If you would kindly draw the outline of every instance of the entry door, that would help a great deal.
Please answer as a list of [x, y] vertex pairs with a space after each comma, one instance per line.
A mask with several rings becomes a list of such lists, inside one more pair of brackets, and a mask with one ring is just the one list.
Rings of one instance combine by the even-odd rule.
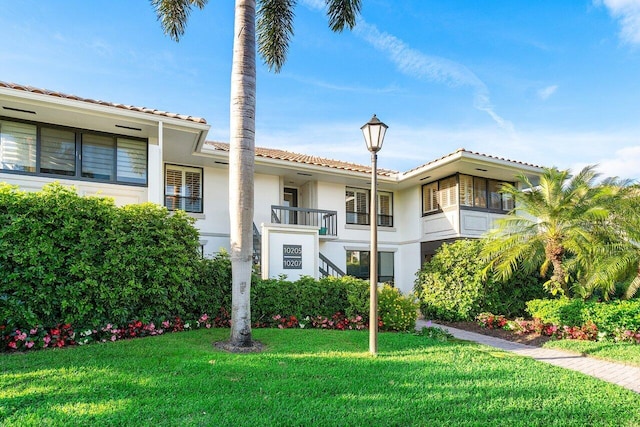
[[[284, 187], [284, 193], [283, 198], [284, 202], [283, 205], [287, 207], [298, 207], [298, 190], [294, 188], [290, 188]], [[283, 213], [282, 223], [289, 224], [298, 224], [297, 219], [297, 212], [293, 211], [287, 211]]]

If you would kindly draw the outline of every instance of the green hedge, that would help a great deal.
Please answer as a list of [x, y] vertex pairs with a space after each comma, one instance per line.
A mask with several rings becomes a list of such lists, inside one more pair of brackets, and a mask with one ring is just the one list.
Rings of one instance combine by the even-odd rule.
[[[76, 329], [101, 327], [108, 323], [123, 325], [135, 320], [146, 322], [175, 317], [195, 319], [204, 314], [226, 321], [231, 310], [231, 266], [228, 255], [224, 252], [210, 260], [200, 258], [198, 234], [191, 218], [181, 211], [170, 213], [165, 208], [150, 203], [117, 208], [111, 199], [78, 196], [75, 190], [56, 184], [47, 185], [40, 193], [22, 192], [15, 187], [0, 183], [0, 322], [7, 330], [39, 326], [52, 327], [59, 324], [72, 324]], [[251, 293], [252, 319], [254, 323], [270, 325], [276, 315], [302, 318], [321, 316], [329, 318], [339, 312], [350, 318], [369, 319], [369, 283], [352, 277], [314, 279], [306, 277], [294, 282], [283, 280], [261, 280], [254, 277]], [[413, 328], [410, 314], [413, 302], [393, 290], [381, 290], [380, 314], [389, 329], [404, 330]]]
[[414, 288], [420, 300], [420, 309], [425, 318], [453, 321], [465, 321], [472, 320], [481, 312], [499, 313], [510, 317], [521, 316], [525, 310], [525, 302], [531, 299], [540, 298], [546, 294], [541, 284], [545, 281], [534, 275], [528, 275], [518, 272], [509, 281], [499, 281], [491, 278], [483, 279], [483, 270], [486, 265], [479, 261], [483, 244], [483, 240], [459, 240], [450, 244], [442, 244], [430, 262], [425, 263], [418, 275]]
[[527, 310], [532, 317], [540, 319], [544, 322], [562, 326], [575, 326], [579, 327], [591, 322], [597, 326], [599, 332], [610, 336], [619, 330], [640, 331], [640, 299], [626, 300], [616, 300], [608, 302], [585, 301], [578, 299], [561, 298], [552, 300], [546, 299], [532, 300], [527, 303]]
[[197, 300], [201, 294], [196, 278], [200, 269], [198, 233], [189, 217], [182, 212], [169, 213], [165, 208], [152, 204], [133, 205], [117, 208], [111, 199], [95, 197], [79, 197], [75, 190], [56, 184], [47, 185], [41, 192], [21, 192], [16, 187], [0, 183], [0, 321], [7, 325], [52, 325], [63, 323], [86, 326], [97, 326], [105, 322], [123, 323], [135, 319], [149, 320], [158, 316], [198, 314], [193, 312], [198, 306]]

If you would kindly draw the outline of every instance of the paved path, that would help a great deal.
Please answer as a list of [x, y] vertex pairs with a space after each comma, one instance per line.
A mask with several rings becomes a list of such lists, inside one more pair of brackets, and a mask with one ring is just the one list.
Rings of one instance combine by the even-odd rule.
[[[540, 348], [513, 342], [489, 336], [432, 323], [431, 326], [441, 327], [457, 338], [478, 343], [511, 352], [560, 367], [577, 371], [621, 386], [640, 394], [640, 367], [634, 367], [618, 363], [614, 363], [558, 350]], [[419, 319], [416, 325], [417, 330], [427, 326], [427, 322]]]

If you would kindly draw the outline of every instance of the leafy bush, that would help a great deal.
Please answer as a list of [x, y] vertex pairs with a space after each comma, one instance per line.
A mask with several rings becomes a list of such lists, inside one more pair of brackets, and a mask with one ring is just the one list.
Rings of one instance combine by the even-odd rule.
[[378, 313], [382, 323], [381, 329], [391, 331], [409, 331], [414, 329], [418, 315], [418, 305], [411, 296], [403, 296], [398, 289], [386, 284], [379, 290], [378, 299]]
[[538, 318], [544, 322], [558, 325], [575, 326], [582, 326], [587, 320], [583, 314], [583, 309], [587, 303], [580, 299], [558, 298], [560, 299], [540, 299], [527, 302], [527, 310], [533, 318]]
[[152, 204], [133, 205], [117, 208], [111, 199], [78, 196], [75, 190], [56, 184], [46, 185], [40, 193], [23, 192], [12, 186], [0, 183], [0, 323], [10, 329], [14, 327], [24, 328], [40, 325], [74, 324], [81, 328], [93, 327], [110, 322], [123, 324], [136, 318], [146, 321], [162, 316], [181, 316], [206, 312], [197, 301], [205, 291], [199, 291], [197, 278], [200, 268], [198, 233], [191, 218], [179, 211], [172, 214], [162, 207]]
[[420, 298], [420, 310], [426, 318], [454, 321], [473, 320], [480, 312], [498, 312], [508, 316], [518, 316], [524, 313], [525, 301], [545, 295], [541, 279], [534, 275], [529, 275], [519, 272], [507, 281], [500, 281], [490, 278], [484, 280], [483, 275], [484, 265], [478, 261], [484, 242], [480, 240], [459, 240], [450, 244], [442, 244], [430, 262], [425, 263], [416, 280], [415, 290]]

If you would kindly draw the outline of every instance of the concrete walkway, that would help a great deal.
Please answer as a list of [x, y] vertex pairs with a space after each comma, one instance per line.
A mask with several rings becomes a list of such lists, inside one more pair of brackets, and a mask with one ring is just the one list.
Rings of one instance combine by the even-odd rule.
[[[640, 367], [630, 366], [618, 363], [614, 363], [558, 350], [540, 348], [513, 342], [493, 337], [432, 323], [431, 326], [439, 327], [446, 330], [456, 338], [474, 342], [511, 352], [560, 367], [577, 371], [626, 388], [640, 394]], [[415, 328], [419, 330], [428, 325], [426, 321], [418, 320]]]

